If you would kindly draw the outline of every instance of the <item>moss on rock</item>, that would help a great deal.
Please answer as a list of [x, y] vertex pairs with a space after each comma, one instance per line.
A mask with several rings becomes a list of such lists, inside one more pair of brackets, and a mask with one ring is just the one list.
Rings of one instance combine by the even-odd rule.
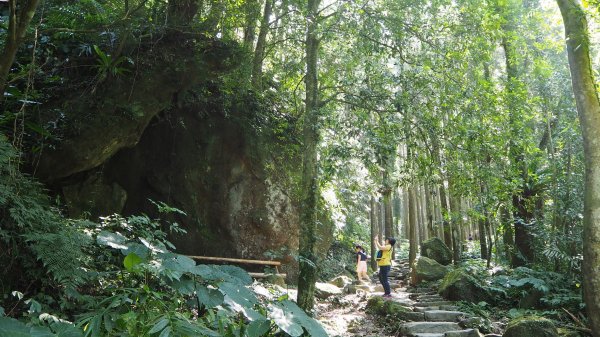
[[425, 281], [433, 281], [441, 279], [450, 271], [450, 268], [442, 265], [436, 261], [427, 257], [422, 256], [417, 260], [416, 267], [416, 279], [418, 283]]
[[493, 296], [484, 288], [483, 284], [470, 274], [464, 269], [460, 268], [450, 272], [444, 278], [439, 288], [439, 294], [449, 300], [474, 302], [485, 301], [489, 302]]
[[505, 337], [521, 337], [525, 336], [548, 337], [558, 337], [559, 335], [557, 330], [553, 323], [548, 319], [536, 316], [524, 316], [510, 321], [504, 334], [502, 335]]
[[435, 237], [425, 241], [421, 244], [421, 255], [429, 258], [434, 260], [443, 265], [449, 265], [452, 261], [452, 252], [442, 240], [437, 237]]

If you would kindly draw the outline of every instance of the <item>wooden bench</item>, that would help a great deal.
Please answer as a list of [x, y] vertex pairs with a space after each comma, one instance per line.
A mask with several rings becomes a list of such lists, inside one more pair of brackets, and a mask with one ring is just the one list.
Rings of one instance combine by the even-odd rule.
[[[235, 258], [215, 257], [203, 256], [193, 256], [189, 255], [187, 256], [193, 259], [214, 262], [225, 262], [241, 264], [250, 264], [259, 265], [272, 266], [275, 268], [276, 274], [281, 276], [285, 278], [287, 274], [282, 274], [279, 272], [279, 268], [281, 265], [281, 261], [265, 260], [239, 259]], [[264, 278], [268, 276], [268, 274], [262, 273], [249, 273], [251, 277], [256, 278]]]

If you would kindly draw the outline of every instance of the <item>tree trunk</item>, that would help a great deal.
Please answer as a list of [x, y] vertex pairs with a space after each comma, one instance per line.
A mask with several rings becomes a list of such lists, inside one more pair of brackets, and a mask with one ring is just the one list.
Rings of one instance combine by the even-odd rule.
[[260, 15], [260, 11], [261, 5], [259, 0], [246, 0], [244, 4], [245, 20], [244, 32], [243, 43], [247, 50], [253, 50], [254, 43], [256, 35], [256, 27], [258, 19]]
[[585, 178], [583, 232], [583, 271], [584, 299], [586, 306], [591, 330], [595, 337], [600, 336], [600, 267], [600, 214], [600, 102], [593, 73], [589, 52], [589, 39], [586, 15], [576, 0], [557, 0], [564, 21], [568, 58], [572, 79], [572, 83], [583, 136], [585, 160]]
[[377, 262], [375, 258], [376, 249], [375, 242], [375, 237], [379, 234], [377, 228], [377, 221], [376, 202], [375, 197], [371, 196], [370, 203], [370, 211], [371, 233], [371, 257], [372, 255], [371, 261], [371, 265], [373, 270], [377, 270]]
[[452, 242], [453, 260], [455, 265], [458, 265], [460, 261], [461, 251], [461, 241], [459, 228], [462, 220], [461, 216], [460, 197], [453, 189], [452, 183], [449, 179], [449, 190], [451, 191], [450, 202], [451, 221], [452, 235]]
[[317, 233], [316, 229], [317, 221], [317, 211], [319, 195], [317, 148], [319, 138], [318, 83], [318, 58], [319, 40], [317, 36], [318, 24], [318, 9], [320, 0], [308, 0], [306, 23], [307, 27], [306, 34], [306, 69], [305, 84], [306, 88], [305, 111], [303, 130], [303, 166], [301, 188], [302, 201], [300, 213], [299, 275], [297, 304], [306, 311], [312, 311], [314, 304], [314, 293], [319, 263], [316, 250]]
[[8, 75], [13, 64], [19, 47], [24, 39], [27, 29], [34, 15], [40, 0], [30, 0], [22, 4], [17, 12], [17, 0], [9, 0], [9, 16], [8, 29], [5, 42], [4, 47], [0, 56], [0, 101], [4, 100], [4, 92], [6, 84], [8, 80]]
[[252, 64], [252, 84], [255, 89], [262, 90], [262, 70], [264, 58], [265, 58], [266, 42], [267, 35], [270, 29], [269, 22], [272, 11], [273, 4], [274, 0], [266, 0], [263, 15], [261, 22], [260, 29], [257, 41]]
[[[522, 187], [522, 191], [513, 193], [512, 198], [514, 229], [515, 238], [514, 239], [516, 252], [513, 254], [512, 265], [514, 267], [523, 266], [533, 262], [534, 253], [533, 246], [533, 237], [529, 228], [533, 219], [533, 215], [530, 209], [528, 200], [532, 197], [529, 189], [527, 164], [525, 160], [522, 146], [517, 142], [523, 130], [517, 127], [518, 122], [516, 98], [512, 96], [516, 91], [515, 87], [519, 86], [518, 70], [514, 60], [516, 52], [509, 38], [504, 38], [502, 45], [505, 53], [505, 57], [507, 76], [507, 88], [509, 96], [508, 102], [509, 116], [509, 122], [511, 130], [511, 138], [509, 142], [511, 163], [519, 168]], [[505, 28], [511, 34], [515, 32], [512, 28]]]
[[451, 225], [448, 220], [449, 214], [449, 209], [444, 176], [444, 173], [442, 169], [442, 150], [440, 146], [438, 136], [430, 132], [430, 137], [432, 144], [432, 150], [434, 158], [434, 164], [440, 168], [440, 173], [441, 179], [439, 183], [440, 205], [442, 217], [442, 230], [444, 234], [443, 238], [445, 243], [448, 247], [452, 247], [452, 242]]
[[481, 194], [480, 198], [481, 208], [483, 211], [483, 216], [478, 220], [478, 224], [479, 236], [480, 244], [481, 258], [488, 260], [488, 255], [487, 240], [488, 236], [486, 234], [486, 221], [488, 221], [487, 214], [487, 206], [485, 202], [486, 190], [483, 180], [480, 183], [480, 192]]
[[416, 195], [415, 190], [413, 184], [408, 188], [409, 200], [408, 204], [409, 206], [409, 222], [408, 226], [409, 238], [409, 265], [411, 268], [411, 270], [414, 270], [414, 263], [416, 259], [417, 249], [417, 214]]
[[385, 232], [386, 237], [394, 237], [393, 226], [392, 203], [392, 191], [390, 179], [387, 167], [383, 173], [383, 183], [382, 198], [384, 218], [383, 220]]

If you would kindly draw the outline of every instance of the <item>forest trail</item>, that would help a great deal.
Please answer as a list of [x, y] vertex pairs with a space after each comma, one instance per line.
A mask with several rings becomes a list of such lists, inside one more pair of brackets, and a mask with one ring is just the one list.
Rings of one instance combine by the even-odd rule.
[[[403, 322], [399, 319], [370, 314], [366, 312], [367, 302], [371, 297], [382, 297], [381, 286], [373, 280], [370, 284], [354, 285], [357, 289], [357, 294], [348, 294], [325, 301], [319, 302], [317, 309], [318, 318], [332, 337], [397, 337], [401, 336], [414, 337], [478, 337], [483, 336], [478, 330], [462, 328], [461, 323], [470, 315], [460, 311], [454, 302], [444, 300], [431, 288], [416, 288], [406, 287], [405, 282], [409, 276], [408, 262], [403, 260], [395, 264], [390, 275], [390, 283], [393, 290], [390, 300], [412, 311], [402, 313]], [[502, 337], [499, 335], [486, 335], [486, 337]]]

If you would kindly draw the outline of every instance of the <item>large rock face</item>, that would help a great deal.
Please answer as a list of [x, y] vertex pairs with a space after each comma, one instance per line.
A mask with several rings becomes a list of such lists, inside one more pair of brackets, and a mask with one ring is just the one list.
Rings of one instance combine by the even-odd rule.
[[558, 337], [558, 331], [552, 322], [547, 319], [535, 316], [526, 316], [510, 321], [503, 335], [505, 337], [522, 337], [526, 336], [545, 337]]
[[452, 261], [452, 252], [442, 240], [437, 237], [435, 237], [425, 241], [421, 244], [421, 255], [429, 258], [434, 260], [443, 265], [449, 265]]
[[[116, 182], [127, 191], [128, 197], [123, 210], [124, 214], [146, 213], [155, 215], [155, 209], [148, 199], [161, 201], [187, 212], [187, 216], [179, 216], [174, 219], [188, 231], [186, 235], [171, 238], [179, 251], [186, 254], [261, 259], [266, 259], [265, 253], [271, 252], [288, 262], [293, 262], [289, 255], [298, 249], [298, 212], [289, 195], [290, 189], [285, 178], [279, 178], [281, 171], [268, 168], [272, 154], [264, 150], [269, 148], [262, 139], [237, 121], [216, 114], [202, 115], [195, 111], [177, 111], [174, 119], [157, 120], [149, 126], [135, 148], [122, 150], [105, 165], [104, 170], [107, 180]], [[295, 268], [284, 268], [293, 279]]]
[[463, 269], [457, 269], [452, 271], [445, 276], [438, 290], [439, 294], [448, 300], [476, 302], [485, 301], [489, 302], [491, 298], [490, 294], [479, 281]]
[[419, 283], [423, 281], [435, 281], [443, 278], [450, 270], [450, 268], [442, 265], [432, 259], [422, 256], [417, 260], [415, 269], [416, 273], [416, 282]]

